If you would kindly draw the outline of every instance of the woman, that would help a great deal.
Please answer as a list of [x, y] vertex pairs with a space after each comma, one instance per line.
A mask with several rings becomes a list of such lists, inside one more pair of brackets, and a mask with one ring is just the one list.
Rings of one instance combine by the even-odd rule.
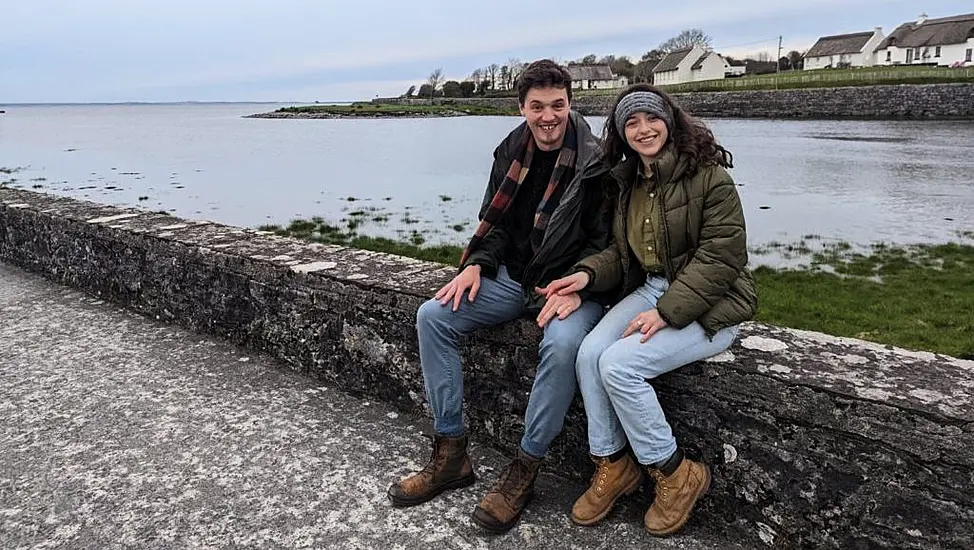
[[752, 318], [758, 305], [753, 280], [748, 272], [744, 216], [734, 181], [725, 169], [732, 167], [732, 155], [718, 143], [705, 125], [682, 110], [665, 93], [649, 85], [637, 84], [620, 93], [609, 113], [604, 132], [606, 155], [613, 168], [610, 179], [618, 191], [611, 247], [578, 263], [574, 273], [538, 290], [547, 295], [618, 288], [621, 299], [584, 340], [577, 355], [576, 370], [587, 416], [590, 451], [597, 466], [590, 488], [574, 503], [571, 518], [580, 525], [593, 525], [606, 516], [619, 496], [636, 491], [643, 480], [643, 468], [656, 480], [656, 496], [644, 519], [647, 530], [658, 536], [669, 535], [682, 528], [697, 500], [709, 489], [710, 473], [705, 464], [686, 459], [676, 442], [651, 383], [657, 376], [728, 349], [738, 334], [737, 324]]

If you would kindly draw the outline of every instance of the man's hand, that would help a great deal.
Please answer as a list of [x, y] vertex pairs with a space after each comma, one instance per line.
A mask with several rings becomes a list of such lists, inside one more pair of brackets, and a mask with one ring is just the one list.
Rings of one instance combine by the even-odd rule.
[[434, 298], [444, 305], [453, 299], [453, 312], [457, 311], [461, 302], [462, 296], [464, 292], [469, 290], [468, 295], [468, 301], [473, 302], [480, 288], [481, 270], [481, 266], [477, 265], [470, 265], [437, 292]]
[[642, 312], [632, 319], [623, 334], [623, 339], [640, 331], [643, 335], [639, 342], [644, 343], [658, 331], [668, 326], [668, 325], [661, 317], [657, 309], [654, 309]]
[[573, 293], [577, 293], [584, 289], [590, 282], [590, 278], [587, 272], [580, 271], [571, 275], [551, 282], [545, 287], [536, 287], [535, 291], [549, 299], [554, 295], [566, 296]]
[[580, 307], [581, 303], [581, 299], [577, 293], [572, 293], [564, 296], [556, 294], [548, 299], [539, 314], [537, 320], [539, 327], [543, 328], [557, 315], [558, 319], [563, 320]]

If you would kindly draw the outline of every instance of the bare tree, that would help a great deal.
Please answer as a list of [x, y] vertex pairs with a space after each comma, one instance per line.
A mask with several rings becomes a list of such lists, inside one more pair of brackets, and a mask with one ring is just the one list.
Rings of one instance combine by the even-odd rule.
[[803, 54], [800, 52], [794, 50], [789, 52], [787, 56], [790, 61], [791, 66], [793, 70], [799, 70], [803, 69]]
[[633, 70], [633, 77], [635, 81], [642, 82], [653, 83], [653, 77], [652, 70], [662, 59], [667, 54], [659, 49], [654, 49], [644, 54], [639, 62], [635, 66]]
[[526, 65], [516, 58], [509, 58], [507, 62], [509, 82], [507, 84], [507, 89], [514, 89], [518, 78]]
[[667, 40], [659, 45], [658, 49], [667, 53], [677, 50], [691, 47], [698, 45], [708, 48], [712, 45], [712, 38], [700, 29], [694, 28], [684, 30], [678, 35]]
[[430, 104], [434, 103], [433, 102], [433, 98], [437, 89], [438, 88], [443, 77], [442, 72], [442, 68], [438, 68], [431, 73], [427, 79], [427, 83], [430, 87], [429, 94], [430, 92]]
[[486, 73], [489, 78], [489, 85], [491, 90], [496, 90], [496, 79], [498, 75], [500, 68], [499, 64], [493, 63], [486, 68], [487, 73]]

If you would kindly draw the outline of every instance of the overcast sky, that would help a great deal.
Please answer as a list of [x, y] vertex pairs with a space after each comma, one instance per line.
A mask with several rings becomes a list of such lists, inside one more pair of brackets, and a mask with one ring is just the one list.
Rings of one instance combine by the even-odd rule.
[[784, 51], [808, 49], [819, 36], [869, 30], [880, 25], [886, 33], [924, 11], [932, 18], [970, 13], [974, 7], [970, 0], [800, 0], [713, 0], [677, 1], [601, 0], [444, 2], [427, 0], [339, 2], [328, 0], [5, 0], [0, 11], [0, 103], [43, 102], [187, 101], [344, 101], [400, 94], [411, 84], [420, 84], [433, 69], [440, 67], [448, 77], [460, 79], [476, 68], [514, 58], [526, 61], [547, 56], [564, 61], [590, 54], [628, 55], [635, 59], [684, 28], [699, 27], [713, 37], [713, 44], [719, 53], [741, 56], [762, 51], [777, 54], [777, 36], [783, 36]]

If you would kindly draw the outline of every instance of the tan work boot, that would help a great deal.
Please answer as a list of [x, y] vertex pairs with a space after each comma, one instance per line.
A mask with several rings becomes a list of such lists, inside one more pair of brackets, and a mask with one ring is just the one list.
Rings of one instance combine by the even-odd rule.
[[534, 495], [534, 484], [543, 460], [532, 457], [519, 448], [516, 457], [503, 471], [498, 481], [476, 507], [473, 514], [474, 521], [483, 528], [494, 533], [502, 533], [507, 531], [517, 523], [523, 511]]
[[430, 460], [422, 471], [390, 486], [387, 494], [394, 506], [411, 506], [427, 502], [446, 490], [466, 487], [475, 482], [475, 476], [467, 450], [467, 436], [451, 437], [435, 435]]
[[612, 463], [608, 457], [592, 458], [596, 463], [596, 470], [591, 480], [590, 488], [576, 500], [571, 512], [571, 518], [576, 524], [586, 526], [594, 525], [600, 521], [610, 512], [619, 496], [632, 494], [639, 488], [643, 480], [642, 470], [630, 454], [626, 454]]
[[697, 500], [709, 490], [711, 475], [707, 465], [683, 458], [678, 467], [669, 477], [658, 469], [648, 468], [649, 472], [656, 482], [655, 499], [645, 515], [644, 522], [647, 530], [653, 535], [664, 536], [677, 532], [686, 522]]

